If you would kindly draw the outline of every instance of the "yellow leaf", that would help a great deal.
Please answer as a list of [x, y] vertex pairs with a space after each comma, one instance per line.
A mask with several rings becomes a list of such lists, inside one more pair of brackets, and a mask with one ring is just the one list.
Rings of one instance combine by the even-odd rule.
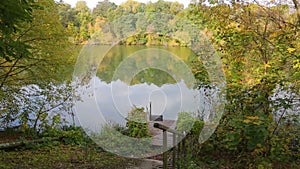
[[287, 48], [287, 51], [290, 53], [292, 53], [297, 49], [293, 48]]
[[253, 120], [258, 120], [260, 118], [257, 116], [246, 116], [246, 118]]
[[247, 123], [252, 122], [250, 120], [246, 119], [242, 121], [245, 123]]
[[267, 68], [272, 66], [270, 64], [267, 64], [263, 65]]
[[253, 124], [258, 125], [260, 124], [257, 122], [253, 122]]
[[293, 66], [294, 69], [300, 68], [300, 60], [298, 59], [294, 61], [295, 64]]
[[21, 126], [25, 129], [29, 128], [28, 127], [28, 125], [26, 123]]

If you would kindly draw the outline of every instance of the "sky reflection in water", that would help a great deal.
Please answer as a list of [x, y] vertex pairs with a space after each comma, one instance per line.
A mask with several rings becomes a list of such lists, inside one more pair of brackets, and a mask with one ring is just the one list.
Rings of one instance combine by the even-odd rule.
[[189, 89], [183, 81], [173, 84], [165, 84], [160, 87], [154, 84], [149, 84], [145, 83], [132, 85], [131, 86], [119, 80], [107, 83], [97, 77], [93, 78], [93, 84], [90, 89], [93, 93], [92, 95], [88, 94], [82, 96], [82, 101], [76, 103], [76, 112], [86, 112], [78, 114], [81, 125], [89, 128], [89, 129], [93, 128], [97, 129], [107, 123], [119, 124], [124, 126], [126, 122], [125, 118], [134, 105], [138, 107], [143, 107], [147, 110], [149, 110], [150, 101], [152, 106], [152, 114], [157, 115], [161, 115], [162, 113], [164, 119], [172, 120], [176, 120], [179, 112], [197, 112], [197, 110], [201, 109], [201, 96], [199, 91], [194, 89]]

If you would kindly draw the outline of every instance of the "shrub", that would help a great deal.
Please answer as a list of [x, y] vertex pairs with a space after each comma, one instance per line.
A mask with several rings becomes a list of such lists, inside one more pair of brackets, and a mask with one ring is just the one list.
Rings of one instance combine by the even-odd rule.
[[134, 106], [132, 110], [128, 113], [128, 119], [127, 117], [128, 123], [127, 121], [128, 133], [127, 131], [128, 136], [136, 138], [139, 138], [150, 137], [149, 127], [147, 119], [147, 114], [144, 110], [144, 108], [139, 108], [135, 106]]

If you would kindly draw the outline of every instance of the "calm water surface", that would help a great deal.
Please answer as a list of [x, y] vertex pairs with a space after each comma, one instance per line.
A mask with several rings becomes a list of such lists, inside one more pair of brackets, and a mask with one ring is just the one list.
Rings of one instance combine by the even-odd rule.
[[[195, 85], [191, 85], [191, 81], [187, 80], [188, 73], [182, 72], [183, 68], [179, 65], [184, 63], [186, 67], [184, 68], [191, 72], [191, 62], [196, 59], [195, 55], [189, 48], [179, 47], [163, 47], [149, 48], [142, 46], [116, 46], [106, 53], [100, 64], [92, 63], [91, 58], [82, 62], [90, 62], [91, 67], [96, 70], [95, 76], [91, 75], [86, 81], [84, 86], [80, 88], [81, 92], [82, 101], [76, 102], [75, 108], [80, 124], [88, 128], [93, 128], [97, 129], [104, 124], [111, 123], [125, 125], [127, 114], [134, 106], [145, 108], [145, 111], [149, 111], [149, 107], [150, 101], [152, 106], [152, 114], [157, 115], [163, 115], [163, 119], [176, 120], [179, 112], [201, 112], [205, 115], [205, 106], [204, 91], [195, 89]], [[150, 67], [154, 65], [161, 64], [167, 70], [161, 70], [154, 68], [145, 69], [135, 72], [134, 76], [130, 73], [131, 77], [126, 78], [127, 74], [120, 76], [120, 78], [116, 78], [116, 73], [125, 61], [127, 64], [125, 69], [131, 71], [137, 70], [140, 65], [146, 64]], [[94, 50], [92, 56], [97, 58], [97, 54], [101, 55], [102, 49], [94, 47], [89, 50]], [[166, 59], [167, 55], [177, 59], [176, 61]], [[129, 58], [136, 58], [127, 62], [126, 61]], [[80, 69], [84, 69], [83, 65]], [[85, 56], [84, 52], [82, 55]]]

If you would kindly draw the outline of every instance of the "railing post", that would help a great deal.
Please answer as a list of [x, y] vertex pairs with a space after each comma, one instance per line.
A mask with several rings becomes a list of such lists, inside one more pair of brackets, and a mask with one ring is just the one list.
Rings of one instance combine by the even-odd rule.
[[172, 163], [172, 167], [175, 168], [176, 160], [176, 135], [177, 134], [173, 133], [173, 154], [172, 152], [173, 158]]
[[[178, 146], [177, 155], [177, 159], [180, 159], [181, 161], [181, 157], [182, 145], [182, 141], [183, 137], [181, 136], [177, 136], [179, 137], [178, 140], [179, 141]], [[180, 167], [180, 162], [177, 163], [177, 168], [179, 169]]]
[[[163, 169], [167, 169], [168, 167], [168, 163], [167, 140], [167, 132], [173, 133], [173, 151], [172, 155], [173, 159], [172, 164], [172, 168], [176, 168], [176, 162], [182, 155], [181, 153], [184, 148], [184, 139], [183, 141], [184, 136], [185, 135], [175, 130], [163, 125], [159, 123], [154, 123], [154, 127], [159, 129], [163, 131]], [[178, 162], [177, 164], [177, 168], [180, 168], [180, 164]], [[179, 142], [177, 146], [176, 145], [177, 142]]]
[[182, 149], [183, 159], [187, 158], [186, 157], [186, 149], [185, 144], [186, 140], [184, 137], [182, 140]]
[[163, 130], [163, 152], [164, 150], [163, 155], [163, 169], [167, 169], [168, 160], [167, 157], [167, 131], [165, 130]]

